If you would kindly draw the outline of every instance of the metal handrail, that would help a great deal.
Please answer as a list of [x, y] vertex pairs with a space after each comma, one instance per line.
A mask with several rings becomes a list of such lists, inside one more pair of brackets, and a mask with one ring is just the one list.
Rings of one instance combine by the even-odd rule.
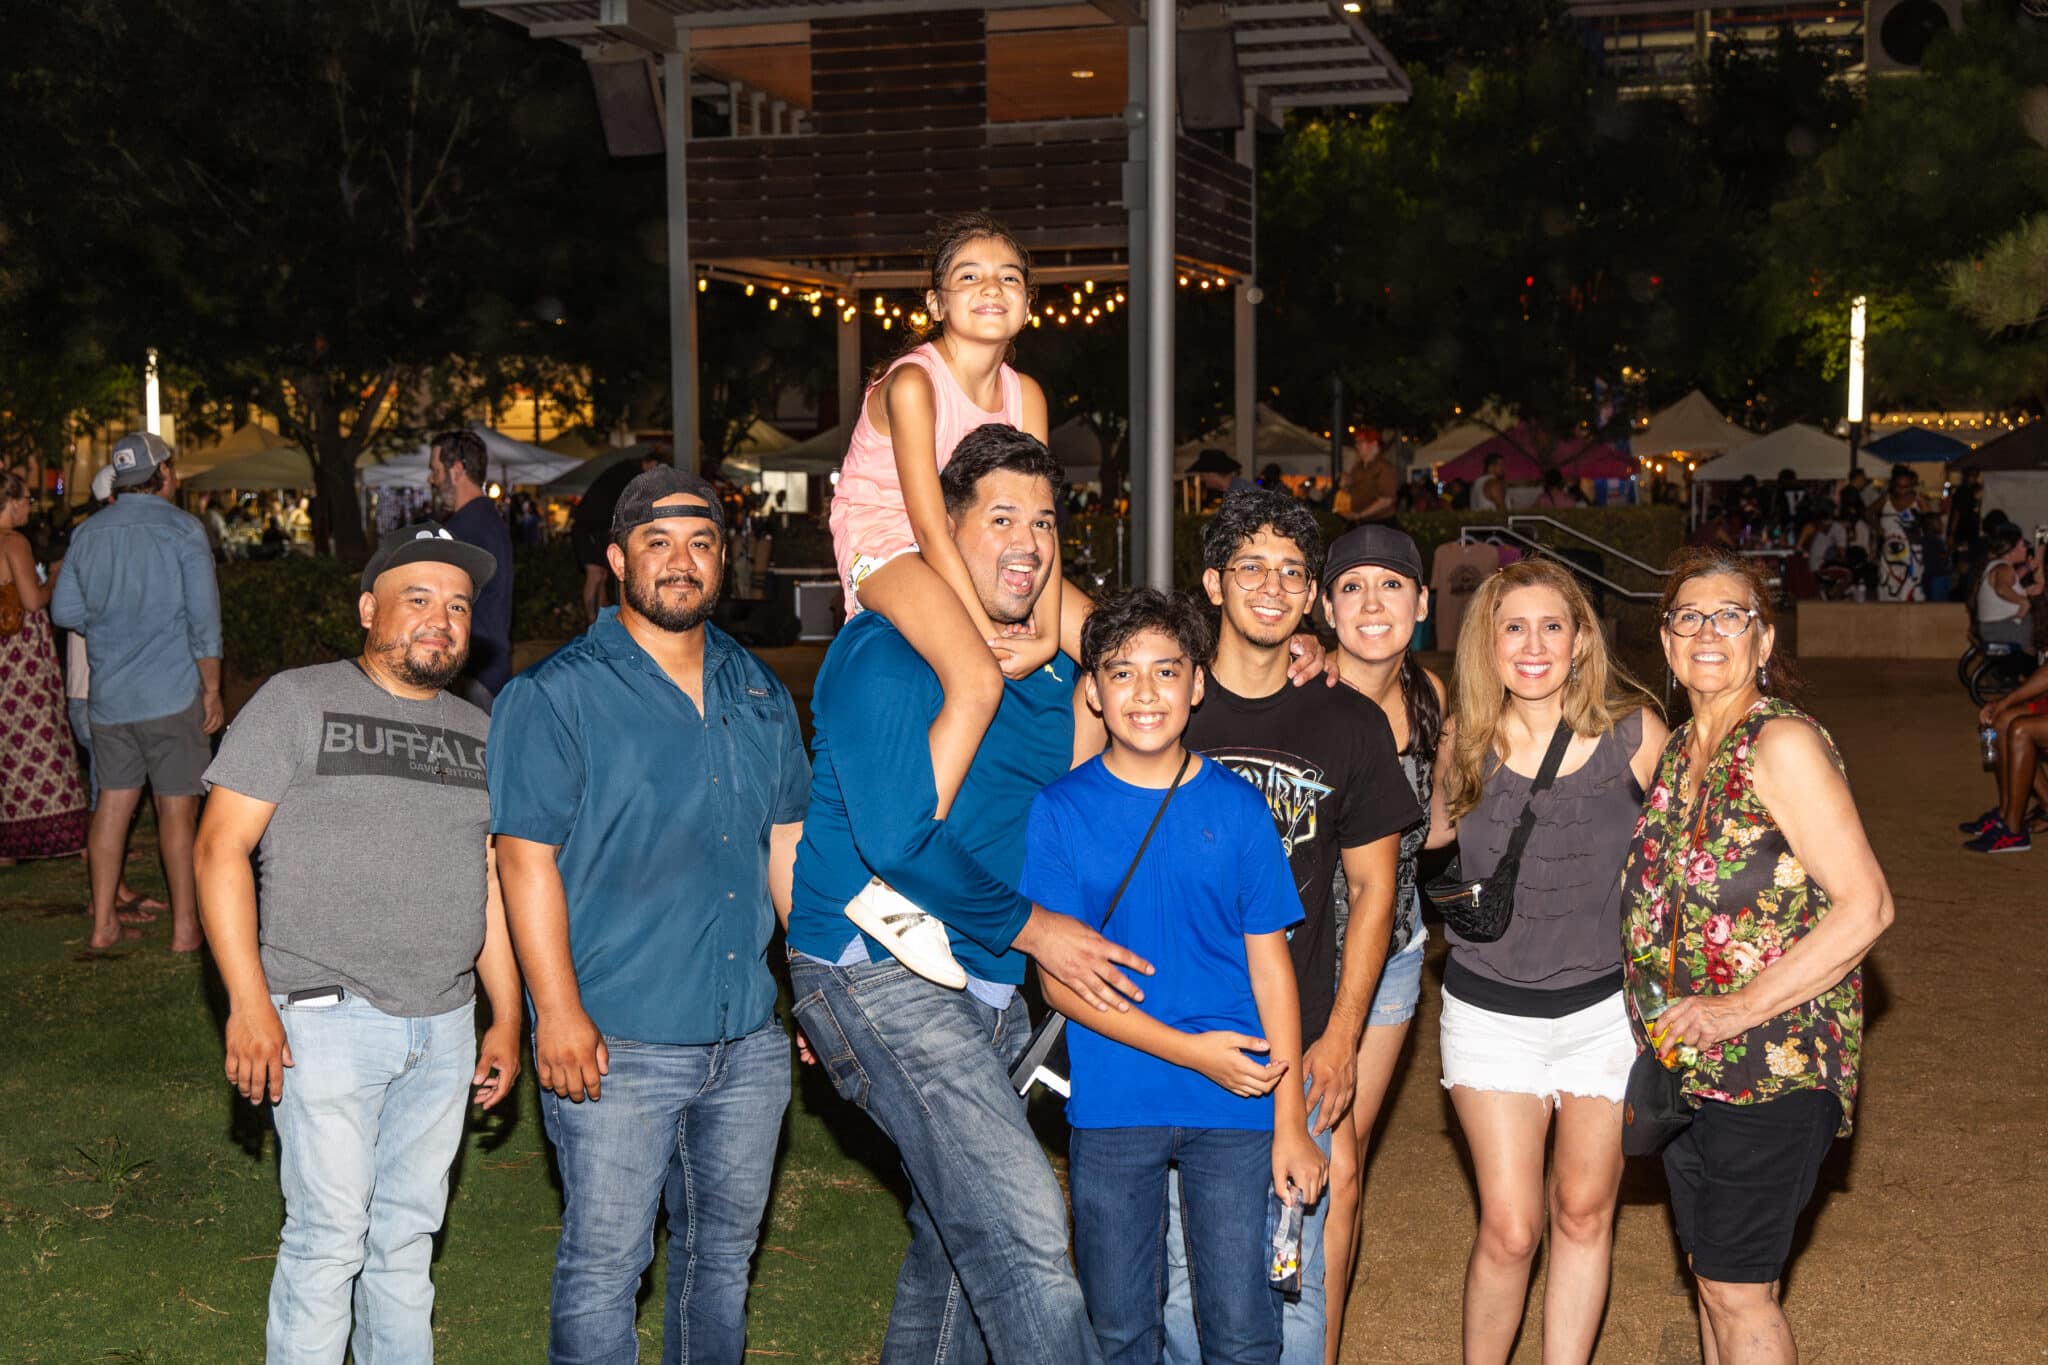
[[1661, 579], [1666, 576], [1666, 571], [1636, 558], [1572, 526], [1549, 515], [1525, 514], [1510, 514], [1507, 519], [1511, 525], [1520, 522], [1538, 522], [1567, 533], [1598, 549], [1605, 555], [1620, 559], [1643, 571]]
[[[1661, 596], [1660, 592], [1627, 588], [1584, 566], [1564, 557], [1552, 548], [1507, 526], [1490, 526], [1468, 525], [1460, 529], [1459, 544], [1466, 544], [1476, 537], [1487, 535], [1498, 535], [1508, 537], [1535, 552], [1548, 556], [1566, 568], [1624, 598], [1637, 601], [1656, 601]], [[1546, 518], [1531, 518], [1538, 520], [1550, 520]]]

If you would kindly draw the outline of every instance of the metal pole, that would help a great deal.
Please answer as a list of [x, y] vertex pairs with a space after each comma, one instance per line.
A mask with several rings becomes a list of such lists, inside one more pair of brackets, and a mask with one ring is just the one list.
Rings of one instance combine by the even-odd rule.
[[[1256, 448], [1256, 318], [1257, 288], [1256, 211], [1252, 213], [1254, 237], [1251, 258], [1251, 276], [1240, 282], [1234, 296], [1234, 412], [1236, 432], [1236, 457], [1247, 472], [1255, 472]], [[1248, 108], [1235, 140], [1236, 161], [1253, 172], [1253, 197], [1256, 205], [1256, 150], [1255, 113]]]
[[145, 431], [151, 434], [162, 435], [158, 351], [153, 347], [147, 349], [144, 374], [145, 384]]
[[[1147, 66], [1144, 30], [1135, 27], [1127, 30], [1127, 160], [1123, 170], [1123, 198], [1127, 213], [1127, 328], [1127, 379], [1129, 419], [1126, 441], [1126, 516], [1119, 520], [1119, 586], [1130, 586], [1140, 581], [1146, 557], [1146, 533], [1138, 511], [1152, 500], [1168, 498], [1170, 489], [1152, 485], [1146, 456], [1151, 420], [1148, 398], [1148, 337], [1151, 324], [1153, 290], [1145, 266], [1148, 232], [1146, 157]], [[1126, 532], [1132, 557], [1126, 560], [1123, 554]]]
[[1332, 482], [1340, 485], [1345, 475], [1343, 463], [1343, 451], [1346, 423], [1344, 387], [1341, 375], [1332, 375], [1331, 437], [1330, 453]]
[[[841, 431], [846, 442], [850, 440], [859, 418], [863, 394], [861, 363], [861, 325], [859, 315], [859, 291], [850, 286], [844, 296], [854, 312], [853, 322], [839, 321], [837, 325], [837, 398]], [[838, 316], [844, 318], [843, 309]]]
[[1145, 534], [1142, 582], [1160, 589], [1173, 588], [1173, 508], [1167, 493], [1172, 483], [1173, 373], [1175, 302], [1173, 279], [1175, 245], [1176, 117], [1175, 109], [1177, 0], [1150, 0], [1147, 17], [1147, 199], [1150, 210], [1144, 266], [1151, 296], [1148, 313], [1147, 402], [1150, 418], [1144, 453], [1149, 495], [1143, 510]]
[[677, 50], [664, 55], [665, 170], [667, 181], [667, 237], [671, 363], [671, 399], [675, 467], [690, 472], [698, 471], [698, 428], [696, 290], [689, 250], [686, 149], [690, 114], [688, 29], [677, 28]]
[[1863, 431], [1865, 391], [1865, 346], [1867, 322], [1866, 296], [1858, 295], [1852, 301], [1850, 328], [1847, 405], [1847, 417], [1849, 448], [1849, 477], [1853, 478]]

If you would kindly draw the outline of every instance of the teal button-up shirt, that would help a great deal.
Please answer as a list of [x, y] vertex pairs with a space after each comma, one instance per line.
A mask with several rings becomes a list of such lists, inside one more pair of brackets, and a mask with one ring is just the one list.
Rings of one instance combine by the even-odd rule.
[[775, 921], [768, 890], [769, 830], [804, 819], [811, 775], [792, 698], [768, 668], [714, 626], [706, 623], [702, 713], [622, 627], [613, 607], [582, 636], [509, 682], [494, 704], [486, 762], [493, 832], [559, 848], [557, 861], [567, 895], [570, 947], [583, 1007], [601, 1032], [615, 1038], [656, 1044], [699, 1045], [745, 1036], [770, 1019], [777, 991], [764, 959]]

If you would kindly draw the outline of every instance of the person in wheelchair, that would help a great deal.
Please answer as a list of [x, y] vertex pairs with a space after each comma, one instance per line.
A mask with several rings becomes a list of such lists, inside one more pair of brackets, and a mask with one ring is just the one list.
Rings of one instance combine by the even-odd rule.
[[1998, 786], [1998, 804], [1958, 828], [1972, 837], [1962, 847], [1980, 853], [2013, 853], [2030, 851], [2032, 829], [2048, 829], [2042, 806], [2048, 802], [2048, 766], [2040, 763], [2042, 750], [2048, 747], [2048, 667], [2039, 667], [2008, 696], [1982, 706], [1979, 724], [1996, 730], [1994, 772]]
[[1977, 636], [1985, 645], [2010, 644], [2031, 652], [2034, 647], [2033, 605], [2045, 587], [2035, 561], [2034, 548], [2018, 527], [2009, 523], [2000, 526], [1986, 537], [1987, 563], [1973, 600]]

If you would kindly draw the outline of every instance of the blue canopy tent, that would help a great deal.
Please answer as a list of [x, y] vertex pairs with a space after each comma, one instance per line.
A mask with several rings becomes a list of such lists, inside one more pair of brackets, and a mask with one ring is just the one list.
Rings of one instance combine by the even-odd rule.
[[1953, 463], [1970, 454], [1973, 447], [1962, 440], [1915, 425], [1906, 427], [1869, 443], [1863, 448], [1870, 453], [1897, 463], [1933, 462]]

